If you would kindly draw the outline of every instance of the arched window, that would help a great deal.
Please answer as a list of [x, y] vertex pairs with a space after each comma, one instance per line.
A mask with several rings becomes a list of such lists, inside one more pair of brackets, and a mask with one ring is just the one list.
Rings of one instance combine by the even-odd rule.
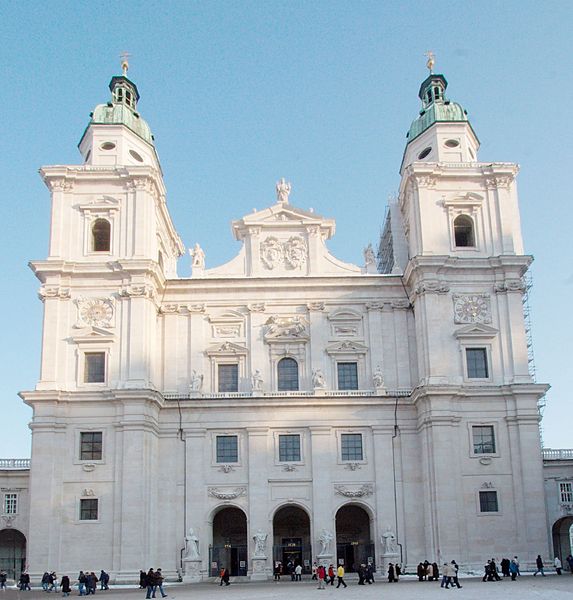
[[95, 221], [92, 227], [92, 251], [97, 252], [110, 252], [111, 229], [111, 225], [109, 221], [100, 218]]
[[474, 227], [473, 220], [468, 215], [459, 215], [454, 221], [454, 229], [455, 247], [474, 247], [475, 245]]
[[298, 365], [296, 360], [287, 357], [280, 360], [277, 366], [277, 387], [278, 391], [296, 391], [299, 389], [298, 374]]

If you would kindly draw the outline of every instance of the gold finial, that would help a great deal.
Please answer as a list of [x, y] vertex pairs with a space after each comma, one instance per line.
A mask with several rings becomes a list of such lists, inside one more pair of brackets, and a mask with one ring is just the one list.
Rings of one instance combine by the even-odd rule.
[[129, 64], [128, 60], [131, 56], [132, 55], [125, 51], [120, 54], [122, 73], [123, 71], [123, 76], [127, 76], [127, 72], [129, 68]]
[[432, 73], [433, 75], [433, 70], [435, 63], [435, 56], [433, 52], [429, 50], [425, 53], [425, 57], [426, 55], [428, 59], [426, 65], [431, 75]]

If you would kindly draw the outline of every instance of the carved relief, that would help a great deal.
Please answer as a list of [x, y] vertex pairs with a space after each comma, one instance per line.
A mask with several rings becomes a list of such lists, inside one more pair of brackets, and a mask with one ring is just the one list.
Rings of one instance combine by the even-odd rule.
[[483, 489], [494, 489], [495, 487], [493, 483], [491, 482], [484, 482], [481, 487]]
[[18, 515], [12, 514], [6, 514], [2, 515], [2, 517], [3, 521], [4, 519], [6, 529], [7, 528], [11, 528], [17, 516]]
[[443, 294], [447, 293], [450, 289], [449, 285], [446, 284], [437, 280], [429, 280], [418, 283], [415, 289], [415, 293], [419, 295], [426, 293], [432, 293]]
[[57, 298], [66, 300], [71, 298], [71, 293], [70, 288], [55, 286], [42, 285], [39, 290], [38, 295], [39, 299], [43, 302], [48, 298]]
[[356, 462], [349, 462], [345, 464], [345, 469], [353, 471], [361, 469], [361, 467], [360, 463]]
[[81, 495], [84, 497], [91, 497], [95, 496], [93, 489], [89, 488], [84, 488]]
[[213, 329], [213, 333], [214, 337], [224, 337], [222, 338], [228, 337], [230, 338], [239, 337], [240, 333], [240, 325], [227, 325], [223, 326], [215, 326]]
[[323, 302], [311, 302], [307, 304], [307, 307], [309, 311], [323, 311], [325, 308], [325, 303]]
[[222, 464], [224, 465], [220, 465], [219, 470], [222, 472], [227, 473], [231, 472], [235, 470], [233, 466], [229, 464]]
[[264, 303], [252, 303], [247, 306], [249, 311], [254, 312], [265, 312], [266, 307]]
[[267, 326], [265, 334], [265, 339], [287, 338], [298, 338], [306, 336], [306, 322], [299, 316], [282, 317], [276, 316], [271, 316], [266, 323]]
[[114, 308], [112, 299], [108, 298], [91, 298], [79, 297], [74, 300], [78, 310], [78, 321], [75, 327], [80, 328], [87, 326], [94, 326], [104, 328], [109, 328], [113, 326], [112, 321], [114, 313]]
[[374, 488], [372, 484], [364, 484], [358, 488], [350, 489], [343, 485], [334, 485], [336, 494], [346, 497], [351, 498], [359, 498], [372, 495], [374, 492]]
[[121, 289], [119, 293], [120, 297], [127, 298], [132, 298], [136, 297], [145, 298], [155, 298], [155, 289], [151, 285], [145, 284], [131, 284]]
[[247, 489], [244, 487], [238, 487], [233, 489], [223, 490], [219, 488], [209, 487], [208, 490], [208, 494], [213, 497], [218, 499], [225, 500], [231, 500], [247, 494]]
[[272, 270], [279, 267], [284, 267], [288, 269], [300, 269], [307, 263], [308, 250], [306, 242], [301, 236], [293, 236], [283, 243], [273, 236], [269, 236], [260, 243], [260, 253], [262, 264], [268, 269]]
[[491, 305], [489, 295], [485, 294], [453, 294], [454, 312], [454, 321], [456, 324], [475, 323], [491, 323], [492, 319], [491, 314]]
[[526, 288], [525, 283], [520, 279], [508, 279], [503, 282], [497, 283], [493, 286], [496, 293], [517, 292], [523, 293]]

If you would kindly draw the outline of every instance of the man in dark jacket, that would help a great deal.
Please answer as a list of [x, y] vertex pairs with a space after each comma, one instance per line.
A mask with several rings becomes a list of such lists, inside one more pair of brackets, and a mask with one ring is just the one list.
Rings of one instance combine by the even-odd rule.
[[538, 555], [536, 561], [536, 565], [537, 569], [533, 576], [536, 576], [538, 572], [539, 573], [540, 573], [545, 577], [544, 569], [544, 565], [540, 555]]
[[109, 574], [108, 574], [102, 569], [100, 573], [100, 589], [103, 590], [108, 590], [109, 588], [108, 584], [109, 580]]

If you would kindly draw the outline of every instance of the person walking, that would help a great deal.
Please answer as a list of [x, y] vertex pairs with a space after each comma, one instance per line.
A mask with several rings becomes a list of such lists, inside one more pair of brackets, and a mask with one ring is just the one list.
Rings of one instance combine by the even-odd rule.
[[388, 581], [389, 583], [394, 582], [398, 581], [397, 580], [395, 576], [395, 569], [393, 563], [389, 563], [388, 572]]
[[517, 576], [521, 576], [520, 569], [520, 564], [518, 558], [518, 556], [514, 556], [514, 560], [517, 570]]
[[505, 578], [510, 576], [510, 568], [509, 570], [510, 563], [509, 559], [504, 557], [501, 561], [500, 564], [501, 569], [503, 577]]
[[276, 561], [274, 565], [274, 580], [276, 581], [280, 581], [281, 569], [281, 563], [278, 561]]
[[336, 588], [338, 589], [342, 583], [345, 589], [347, 585], [344, 580], [345, 572], [343, 565], [339, 565], [338, 569], [337, 570], [337, 578], [338, 580]]
[[228, 568], [225, 567], [223, 572], [222, 583], [226, 584], [225, 585], [225, 586], [229, 586], [230, 584], [230, 574]]
[[458, 574], [459, 568], [459, 567], [455, 560], [451, 560], [451, 564], [453, 571], [451, 575], [451, 584], [453, 588], [454, 584], [457, 588], [461, 588], [464, 587], [459, 584]]
[[67, 575], [63, 575], [61, 579], [61, 587], [62, 595], [65, 597], [69, 596], [71, 592], [70, 581], [69, 577]]
[[560, 559], [556, 556], [554, 559], [554, 565], [558, 576], [562, 574], [562, 563]]
[[536, 559], [536, 565], [537, 569], [533, 576], [536, 576], [539, 572], [544, 578], [545, 576], [544, 569], [544, 565], [540, 555], [538, 555]]
[[162, 597], [163, 598], [167, 597], [167, 595], [164, 590], [163, 585], [164, 579], [161, 568], [158, 568], [155, 572], [155, 582], [157, 587], [158, 587]]
[[451, 575], [453, 570], [450, 565], [447, 564], [449, 563], [444, 563], [442, 571], [442, 579], [440, 587], [448, 589], [450, 587], [451, 579]]
[[568, 563], [571, 574], [573, 575], [573, 554], [572, 556], [571, 554], [566, 557], [567, 564]]
[[312, 569], [312, 575], [311, 579], [316, 581], [317, 579], [317, 568], [318, 570], [317, 563], [315, 562], [313, 562]]
[[100, 583], [100, 590], [108, 590], [109, 588], [108, 584], [109, 582], [109, 574], [108, 574], [102, 569], [100, 573], [100, 579], [99, 577]]
[[84, 572], [80, 570], [78, 578], [78, 583], [79, 595], [81, 596], [86, 595], [86, 576]]
[[19, 581], [19, 590], [22, 591], [27, 591], [25, 590], [31, 591], [30, 582], [30, 577], [28, 573], [27, 572], [23, 572], [20, 576]]
[[317, 568], [318, 585], [317, 589], [321, 589], [324, 590], [325, 588], [325, 584], [326, 570], [324, 566], [320, 564]]
[[155, 593], [156, 589], [155, 584], [155, 574], [152, 568], [150, 568], [147, 573], [145, 578], [146, 592], [146, 600], [155, 597]]
[[334, 568], [332, 564], [330, 564], [328, 568], [328, 570], [325, 576], [325, 582], [326, 584], [330, 583], [331, 586], [334, 586], [335, 577], [335, 573]]
[[302, 581], [302, 566], [301, 564], [297, 564], [295, 568], [295, 581]]
[[0, 589], [6, 590], [6, 586], [7, 576], [6, 572], [3, 570], [1, 570], [0, 573]]
[[515, 559], [512, 559], [510, 562], [509, 569], [512, 582], [513, 581], [515, 581], [518, 574], [518, 565]]

